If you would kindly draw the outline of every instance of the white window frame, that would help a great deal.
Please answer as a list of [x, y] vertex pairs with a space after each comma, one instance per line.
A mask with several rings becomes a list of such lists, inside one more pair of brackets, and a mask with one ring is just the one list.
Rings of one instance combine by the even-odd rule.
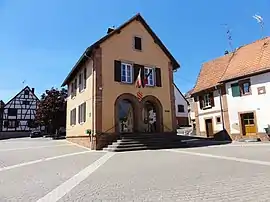
[[208, 93], [206, 94], [204, 94], [203, 99], [203, 108], [206, 108], [211, 107], [211, 103], [210, 94]]
[[[133, 68], [132, 64], [125, 63], [121, 63], [121, 82], [124, 83], [131, 83], [129, 84], [133, 83]], [[130, 75], [128, 75], [128, 71], [127, 70], [129, 66], [130, 68]], [[123, 67], [125, 70], [125, 74], [123, 74]], [[130, 77], [130, 81], [128, 81], [128, 79], [126, 78]], [[126, 79], [123, 79], [123, 75], [124, 77]]]
[[144, 73], [145, 77], [149, 72], [151, 68], [152, 70], [152, 75], [151, 73], [152, 79], [152, 84], [150, 84], [150, 83], [149, 80], [150, 82], [150, 77], [147, 78], [147, 82], [148, 81], [146, 85], [147, 86], [155, 86], [155, 68], [153, 67], [144, 67]]

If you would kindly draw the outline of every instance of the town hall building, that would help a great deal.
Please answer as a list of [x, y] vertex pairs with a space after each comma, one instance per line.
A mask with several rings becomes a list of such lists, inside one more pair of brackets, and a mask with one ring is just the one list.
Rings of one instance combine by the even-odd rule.
[[[145, 132], [152, 133], [156, 132], [163, 133], [176, 131], [176, 120], [173, 73], [180, 65], [145, 21], [139, 13], [132, 18], [117, 28], [115, 29], [109, 28], [107, 34], [95, 43], [86, 49], [64, 81], [62, 86], [68, 86], [66, 136], [68, 140], [82, 145], [96, 149], [100, 149], [107, 145], [108, 141], [115, 138], [115, 134]], [[137, 85], [138, 79], [140, 86]]]

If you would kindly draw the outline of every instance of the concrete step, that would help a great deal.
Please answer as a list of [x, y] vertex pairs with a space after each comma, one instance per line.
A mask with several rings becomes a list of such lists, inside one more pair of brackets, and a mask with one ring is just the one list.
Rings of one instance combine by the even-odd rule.
[[118, 151], [116, 152], [125, 151], [142, 150], [144, 149], [149, 150], [160, 149], [164, 149], [181, 148], [187, 148], [188, 146], [187, 144], [183, 143], [173, 143], [169, 144], [161, 144], [143, 145], [124, 145], [110, 145], [106, 148], [105, 148], [102, 150], [109, 151]]

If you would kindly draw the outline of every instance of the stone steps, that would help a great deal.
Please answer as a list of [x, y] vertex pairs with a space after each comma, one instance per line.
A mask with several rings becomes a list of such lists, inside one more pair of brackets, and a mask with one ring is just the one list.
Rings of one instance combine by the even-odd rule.
[[109, 151], [116, 151], [114, 152], [127, 151], [144, 150], [161, 149], [180, 148], [187, 147], [185, 142], [182, 142], [180, 137], [176, 135], [166, 134], [128, 134], [124, 135], [121, 135], [121, 137], [106, 148], [102, 150]]

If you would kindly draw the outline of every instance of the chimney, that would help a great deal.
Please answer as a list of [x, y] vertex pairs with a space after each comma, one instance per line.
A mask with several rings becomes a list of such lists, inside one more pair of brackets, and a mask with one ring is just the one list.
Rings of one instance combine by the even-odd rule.
[[227, 49], [224, 54], [224, 55], [228, 55], [229, 53], [229, 51]]
[[115, 30], [115, 29], [110, 27], [109, 29], [108, 27], [107, 34], [108, 34]]
[[31, 88], [33, 89], [31, 90], [34, 95], [35, 92], [35, 88]]

